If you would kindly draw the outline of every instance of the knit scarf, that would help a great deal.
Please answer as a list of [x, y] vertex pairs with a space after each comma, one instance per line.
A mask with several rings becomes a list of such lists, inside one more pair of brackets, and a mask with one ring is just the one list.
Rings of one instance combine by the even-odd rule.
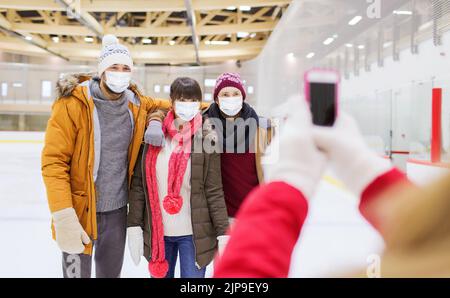
[[[202, 126], [202, 117], [199, 113], [190, 123], [185, 123], [179, 130], [176, 126], [176, 122], [173, 111], [170, 111], [166, 117], [163, 124], [163, 131], [166, 136], [170, 137], [171, 141], [176, 143], [175, 147], [169, 159], [168, 182], [167, 196], [163, 200], [163, 207], [166, 212], [173, 215], [179, 213], [183, 204], [183, 199], [180, 195], [182, 183], [190, 156], [192, 137]], [[149, 263], [149, 271], [152, 277], [161, 278], [166, 276], [168, 269], [168, 263], [165, 256], [164, 233], [162, 215], [160, 208], [156, 175], [156, 169], [157, 157], [162, 148], [150, 145], [146, 154], [146, 162], [145, 166], [147, 187], [152, 219], [151, 225], [152, 247], [151, 260]]]

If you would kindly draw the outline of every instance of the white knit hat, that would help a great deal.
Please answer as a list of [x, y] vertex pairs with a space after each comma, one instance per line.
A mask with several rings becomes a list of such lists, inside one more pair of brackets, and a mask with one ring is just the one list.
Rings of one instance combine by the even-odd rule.
[[98, 74], [102, 75], [105, 70], [109, 67], [115, 64], [121, 64], [129, 66], [131, 70], [133, 67], [133, 61], [130, 54], [129, 50], [123, 45], [119, 44], [119, 41], [116, 36], [112, 35], [113, 34], [108, 34], [103, 37], [102, 42], [103, 47], [98, 62]]

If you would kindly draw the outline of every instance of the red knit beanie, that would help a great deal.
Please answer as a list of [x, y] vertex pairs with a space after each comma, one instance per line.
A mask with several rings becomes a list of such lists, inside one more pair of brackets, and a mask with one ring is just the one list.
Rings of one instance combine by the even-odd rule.
[[220, 91], [224, 88], [229, 87], [234, 87], [240, 90], [242, 94], [244, 101], [246, 98], [246, 94], [244, 85], [240, 77], [237, 73], [224, 73], [218, 77], [214, 90], [214, 100], [218, 100], [218, 95]]

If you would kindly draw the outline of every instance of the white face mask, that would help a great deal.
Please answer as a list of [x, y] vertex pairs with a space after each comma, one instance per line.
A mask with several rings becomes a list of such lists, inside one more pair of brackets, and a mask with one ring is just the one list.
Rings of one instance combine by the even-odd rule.
[[178, 117], [184, 121], [188, 122], [190, 121], [199, 113], [200, 109], [200, 102], [189, 102], [175, 101], [175, 112]]
[[106, 83], [110, 90], [114, 92], [115, 93], [121, 93], [123, 92], [129, 87], [131, 79], [131, 72], [123, 72], [105, 71], [105, 73]]
[[234, 97], [219, 97], [219, 106], [220, 110], [228, 116], [234, 116], [238, 114], [242, 108], [243, 104], [243, 100], [242, 96], [236, 96]]

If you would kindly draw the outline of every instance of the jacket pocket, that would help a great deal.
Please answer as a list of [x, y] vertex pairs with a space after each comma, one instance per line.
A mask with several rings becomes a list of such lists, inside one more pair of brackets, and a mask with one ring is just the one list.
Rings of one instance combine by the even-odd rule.
[[86, 226], [88, 210], [88, 197], [86, 193], [82, 191], [77, 191], [73, 193], [72, 194], [72, 201], [73, 207], [79, 219], [82, 226], [84, 227]]

